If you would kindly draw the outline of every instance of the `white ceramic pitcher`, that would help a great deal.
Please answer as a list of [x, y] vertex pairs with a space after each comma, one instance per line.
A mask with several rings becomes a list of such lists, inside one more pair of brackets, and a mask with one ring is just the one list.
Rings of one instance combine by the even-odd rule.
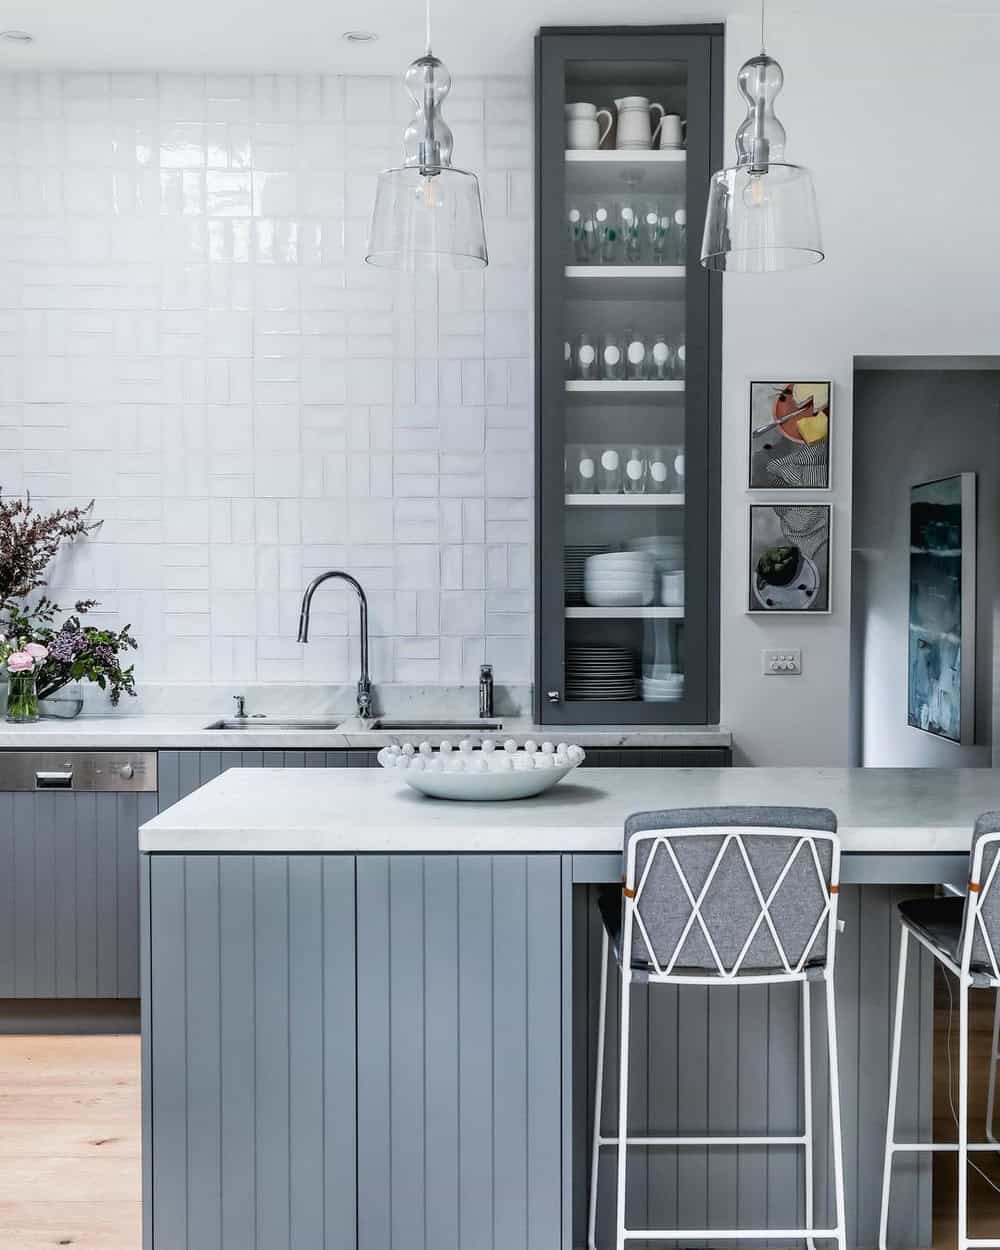
[[649, 149], [652, 145], [654, 131], [651, 119], [652, 112], [658, 113], [657, 126], [666, 111], [661, 103], [651, 102], [645, 97], [635, 96], [616, 99], [615, 103], [618, 114], [616, 137], [616, 148], [621, 149]]
[[[613, 125], [613, 117], [608, 109], [598, 109], [594, 104], [585, 102], [565, 103], [566, 139], [566, 148], [573, 150], [591, 150], [598, 149], [607, 137]], [[602, 128], [600, 119], [606, 119], [606, 123]]]

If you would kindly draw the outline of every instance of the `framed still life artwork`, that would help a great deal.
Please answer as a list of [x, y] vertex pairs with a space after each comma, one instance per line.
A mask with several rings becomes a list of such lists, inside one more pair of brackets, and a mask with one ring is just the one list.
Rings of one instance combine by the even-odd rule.
[[975, 741], [974, 706], [976, 543], [976, 475], [970, 472], [910, 487], [910, 532], [907, 717], [910, 726], [964, 745]]
[[751, 381], [750, 386], [749, 488], [773, 490], [824, 490], [830, 488], [831, 382], [827, 381]]
[[830, 576], [831, 507], [827, 504], [777, 504], [751, 504], [749, 511], [749, 587], [747, 612], [752, 613], [828, 613], [831, 609]]

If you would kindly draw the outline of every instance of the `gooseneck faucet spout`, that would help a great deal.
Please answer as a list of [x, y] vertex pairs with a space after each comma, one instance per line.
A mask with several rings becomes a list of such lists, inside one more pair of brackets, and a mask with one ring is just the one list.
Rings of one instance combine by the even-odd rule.
[[332, 579], [342, 580], [352, 586], [358, 596], [360, 614], [361, 675], [357, 685], [357, 709], [360, 719], [370, 719], [372, 712], [372, 697], [369, 670], [368, 608], [366, 595], [360, 583], [350, 574], [336, 569], [319, 574], [309, 585], [304, 593], [301, 606], [298, 634], [298, 642], [308, 643], [311, 604], [314, 593], [323, 582]]

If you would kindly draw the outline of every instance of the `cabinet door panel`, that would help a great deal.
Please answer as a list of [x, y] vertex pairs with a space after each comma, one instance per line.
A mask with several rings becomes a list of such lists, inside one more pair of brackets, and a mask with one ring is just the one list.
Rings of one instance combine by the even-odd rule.
[[[561, 1064], [562, 1046], [560, 857], [556, 856], [444, 856], [367, 856], [358, 858], [359, 984], [358, 1008], [359, 1250], [378, 1250], [387, 1244], [412, 1250], [471, 1250], [501, 1245], [516, 1250], [559, 1245], [561, 1234]], [[428, 1222], [413, 1219], [414, 1206], [428, 1211]]]
[[147, 1108], [143, 1163], [151, 1198], [151, 1250], [351, 1250], [356, 1228], [354, 858], [349, 856], [153, 856], [147, 857], [150, 959], [146, 968]]

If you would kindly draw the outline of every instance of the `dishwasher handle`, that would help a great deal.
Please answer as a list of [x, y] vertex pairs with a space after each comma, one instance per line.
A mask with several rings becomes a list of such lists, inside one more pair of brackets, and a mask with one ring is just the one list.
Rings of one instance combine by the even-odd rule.
[[35, 789], [40, 790], [65, 790], [73, 788], [73, 771], [54, 771], [36, 770], [34, 775], [35, 781]]

